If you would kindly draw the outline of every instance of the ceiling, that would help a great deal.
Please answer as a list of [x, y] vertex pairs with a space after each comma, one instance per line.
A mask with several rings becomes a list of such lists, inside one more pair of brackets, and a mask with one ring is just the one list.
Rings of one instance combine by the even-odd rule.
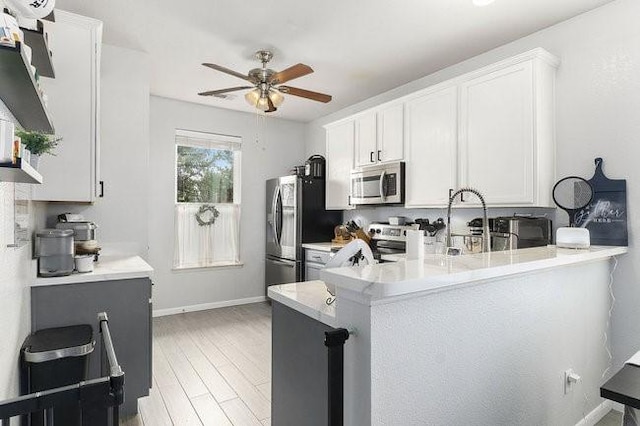
[[475, 7], [470, 0], [327, 0], [320, 2], [293, 0], [188, 0], [180, 2], [165, 0], [57, 0], [57, 8], [100, 19], [104, 22], [104, 43], [149, 52], [151, 67], [151, 92], [155, 95], [243, 111], [253, 111], [239, 91], [227, 99], [198, 97], [197, 92], [243, 85], [243, 80], [202, 67], [201, 62], [213, 62], [243, 73], [260, 65], [252, 56], [257, 49], [268, 48], [276, 54], [269, 66], [277, 71], [299, 62], [310, 65], [316, 72], [286, 84], [333, 95], [333, 100], [326, 104], [289, 96], [274, 116], [300, 121], [310, 121], [429, 74], [483, 52], [607, 3], [612, 0], [497, 0], [486, 7]]

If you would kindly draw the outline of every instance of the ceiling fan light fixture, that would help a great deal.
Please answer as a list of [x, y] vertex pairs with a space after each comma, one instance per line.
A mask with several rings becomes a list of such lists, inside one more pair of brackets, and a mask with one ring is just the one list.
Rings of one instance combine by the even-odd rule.
[[284, 97], [279, 91], [275, 89], [271, 89], [270, 91], [269, 89], [269, 95], [268, 95], [272, 102], [275, 107], [277, 108], [281, 106], [284, 100]]
[[254, 107], [258, 107], [258, 102], [259, 104], [261, 94], [260, 90], [257, 88], [250, 91], [245, 94], [245, 99], [250, 106]]

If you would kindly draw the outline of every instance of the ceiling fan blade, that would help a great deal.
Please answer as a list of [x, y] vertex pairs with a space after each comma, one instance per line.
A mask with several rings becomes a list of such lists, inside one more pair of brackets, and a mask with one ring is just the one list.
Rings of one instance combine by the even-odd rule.
[[273, 75], [270, 81], [273, 84], [281, 84], [286, 82], [309, 74], [314, 72], [312, 68], [305, 64], [299, 63], [277, 73]]
[[313, 100], [316, 101], [326, 103], [331, 101], [332, 97], [329, 95], [321, 93], [293, 87], [289, 86], [279, 86], [278, 89], [284, 93]]
[[241, 86], [239, 87], [235, 87], [204, 92], [198, 93], [198, 95], [203, 96], [211, 96], [218, 95], [230, 92], [253, 88], [253, 86]]
[[203, 63], [202, 65], [221, 72], [240, 78], [251, 82], [250, 78], [246, 75], [237, 72], [222, 66], [215, 64], [207, 63]]
[[273, 112], [277, 111], [277, 109], [269, 96], [267, 96], [268, 107], [270, 107], [264, 112], [270, 113], [268, 112]]

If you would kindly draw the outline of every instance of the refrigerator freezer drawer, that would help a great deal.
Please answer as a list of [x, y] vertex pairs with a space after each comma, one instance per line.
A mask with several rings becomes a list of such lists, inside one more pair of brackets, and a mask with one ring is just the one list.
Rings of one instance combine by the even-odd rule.
[[266, 258], [266, 286], [277, 284], [281, 284], [297, 282], [301, 279], [301, 262], [274, 258]]

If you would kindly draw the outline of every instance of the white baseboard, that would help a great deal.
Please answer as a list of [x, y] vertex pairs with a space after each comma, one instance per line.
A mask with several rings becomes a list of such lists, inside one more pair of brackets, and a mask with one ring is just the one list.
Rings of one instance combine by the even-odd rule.
[[617, 409], [614, 406], [614, 402], [609, 400], [605, 400], [593, 410], [589, 413], [581, 421], [576, 424], [576, 426], [593, 426], [599, 421], [612, 409]]
[[153, 317], [159, 317], [184, 313], [191, 312], [214, 309], [218, 308], [241, 305], [263, 302], [267, 300], [265, 296], [259, 296], [257, 297], [245, 298], [226, 301], [208, 303], [186, 306], [171, 308], [153, 310]]

